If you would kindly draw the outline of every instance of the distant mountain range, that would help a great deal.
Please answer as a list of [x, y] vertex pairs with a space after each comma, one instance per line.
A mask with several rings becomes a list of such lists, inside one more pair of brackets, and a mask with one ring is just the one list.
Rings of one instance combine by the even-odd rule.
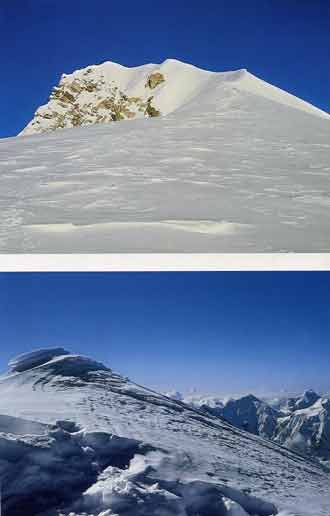
[[236, 427], [271, 440], [307, 456], [316, 457], [322, 461], [330, 461], [330, 395], [318, 395], [314, 390], [308, 390], [299, 396], [292, 396], [266, 400], [258, 398], [251, 394], [237, 398], [229, 399], [222, 399], [216, 396], [203, 396], [193, 395], [185, 397], [178, 392], [168, 394], [206, 412], [224, 419]]

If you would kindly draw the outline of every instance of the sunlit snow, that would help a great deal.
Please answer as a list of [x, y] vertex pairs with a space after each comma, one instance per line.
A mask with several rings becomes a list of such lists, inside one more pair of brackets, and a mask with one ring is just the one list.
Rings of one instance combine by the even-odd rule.
[[[44, 134], [0, 140], [0, 251], [5, 252], [217, 252], [330, 251], [330, 116], [314, 107], [262, 81], [246, 71], [218, 73], [207, 72], [174, 60], [168, 60], [156, 68], [165, 72], [166, 82], [154, 91], [155, 100], [165, 116], [151, 119], [140, 119], [62, 130]], [[132, 93], [141, 89], [153, 65], [128, 69], [109, 63], [109, 74]]]

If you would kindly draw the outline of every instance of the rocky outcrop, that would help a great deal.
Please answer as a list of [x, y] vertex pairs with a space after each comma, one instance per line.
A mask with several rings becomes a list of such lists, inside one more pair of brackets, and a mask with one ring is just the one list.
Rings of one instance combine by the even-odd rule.
[[150, 97], [147, 101], [147, 105], [146, 107], [145, 114], [150, 117], [156, 117], [161, 115], [160, 111], [155, 108], [152, 104], [153, 97]]
[[20, 134], [30, 134], [54, 131], [60, 129], [139, 118], [144, 117], [156, 117], [162, 115], [155, 105], [154, 96], [148, 95], [147, 89], [154, 89], [165, 80], [161, 73], [155, 73], [148, 76], [145, 90], [139, 95], [129, 94], [127, 84], [121, 85], [120, 76], [110, 79], [108, 74], [102, 74], [102, 65], [78, 71], [70, 75], [63, 75], [59, 83], [52, 91], [48, 103], [42, 106], [36, 111], [33, 119]]
[[165, 78], [163, 74], [159, 72], [155, 72], [155, 73], [149, 75], [146, 85], [147, 88], [154, 89], [162, 83], [165, 82]]

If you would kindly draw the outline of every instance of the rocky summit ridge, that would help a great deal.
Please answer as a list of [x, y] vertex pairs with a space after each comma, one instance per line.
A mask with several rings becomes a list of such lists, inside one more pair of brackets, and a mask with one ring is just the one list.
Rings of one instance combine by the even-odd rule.
[[59, 129], [116, 121], [135, 118], [160, 116], [160, 112], [153, 104], [153, 91], [165, 81], [164, 75], [157, 71], [146, 74], [144, 89], [140, 94], [128, 94], [117, 79], [115, 72], [113, 80], [107, 73], [110, 63], [106, 63], [102, 65], [98, 65], [79, 70], [69, 75], [63, 74], [58, 85], [53, 88], [47, 104], [37, 109], [33, 119], [21, 133], [26, 134], [52, 131]]
[[[203, 70], [192, 65], [168, 58], [161, 64], [147, 64], [135, 67], [128, 67], [109, 61], [77, 70], [70, 74], [63, 74], [58, 84], [52, 89], [48, 102], [37, 109], [33, 118], [20, 134], [25, 135], [54, 131], [60, 129], [141, 118], [153, 118], [170, 113], [195, 100], [199, 103], [208, 99], [216, 104], [214, 93], [219, 85], [227, 82], [240, 81], [240, 86], [257, 94], [266, 95], [281, 101], [292, 104], [304, 110], [312, 111], [322, 116], [327, 116], [323, 112], [304, 102], [263, 82], [244, 69], [231, 72], [214, 72]], [[194, 110], [193, 104], [190, 109]]]

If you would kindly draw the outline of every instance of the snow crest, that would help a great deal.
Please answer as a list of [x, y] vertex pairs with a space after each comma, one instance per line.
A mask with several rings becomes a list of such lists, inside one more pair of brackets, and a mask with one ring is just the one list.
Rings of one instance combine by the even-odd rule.
[[326, 113], [306, 102], [257, 78], [244, 69], [231, 72], [211, 72], [174, 59], [168, 59], [159, 65], [151, 63], [135, 67], [126, 67], [110, 61], [77, 70], [70, 74], [63, 74], [58, 85], [52, 90], [48, 103], [39, 107], [30, 123], [25, 127], [21, 134], [26, 135], [53, 131], [59, 129], [139, 118], [146, 118], [165, 115], [186, 107], [193, 112], [198, 104], [212, 102], [216, 111], [221, 98], [229, 91], [238, 91], [262, 97], [274, 102], [323, 117], [329, 117]]
[[41, 349], [19, 355], [9, 361], [9, 366], [12, 372], [22, 372], [32, 368], [43, 364], [48, 362], [56, 357], [71, 354], [63, 348], [58, 347], [56, 348]]

